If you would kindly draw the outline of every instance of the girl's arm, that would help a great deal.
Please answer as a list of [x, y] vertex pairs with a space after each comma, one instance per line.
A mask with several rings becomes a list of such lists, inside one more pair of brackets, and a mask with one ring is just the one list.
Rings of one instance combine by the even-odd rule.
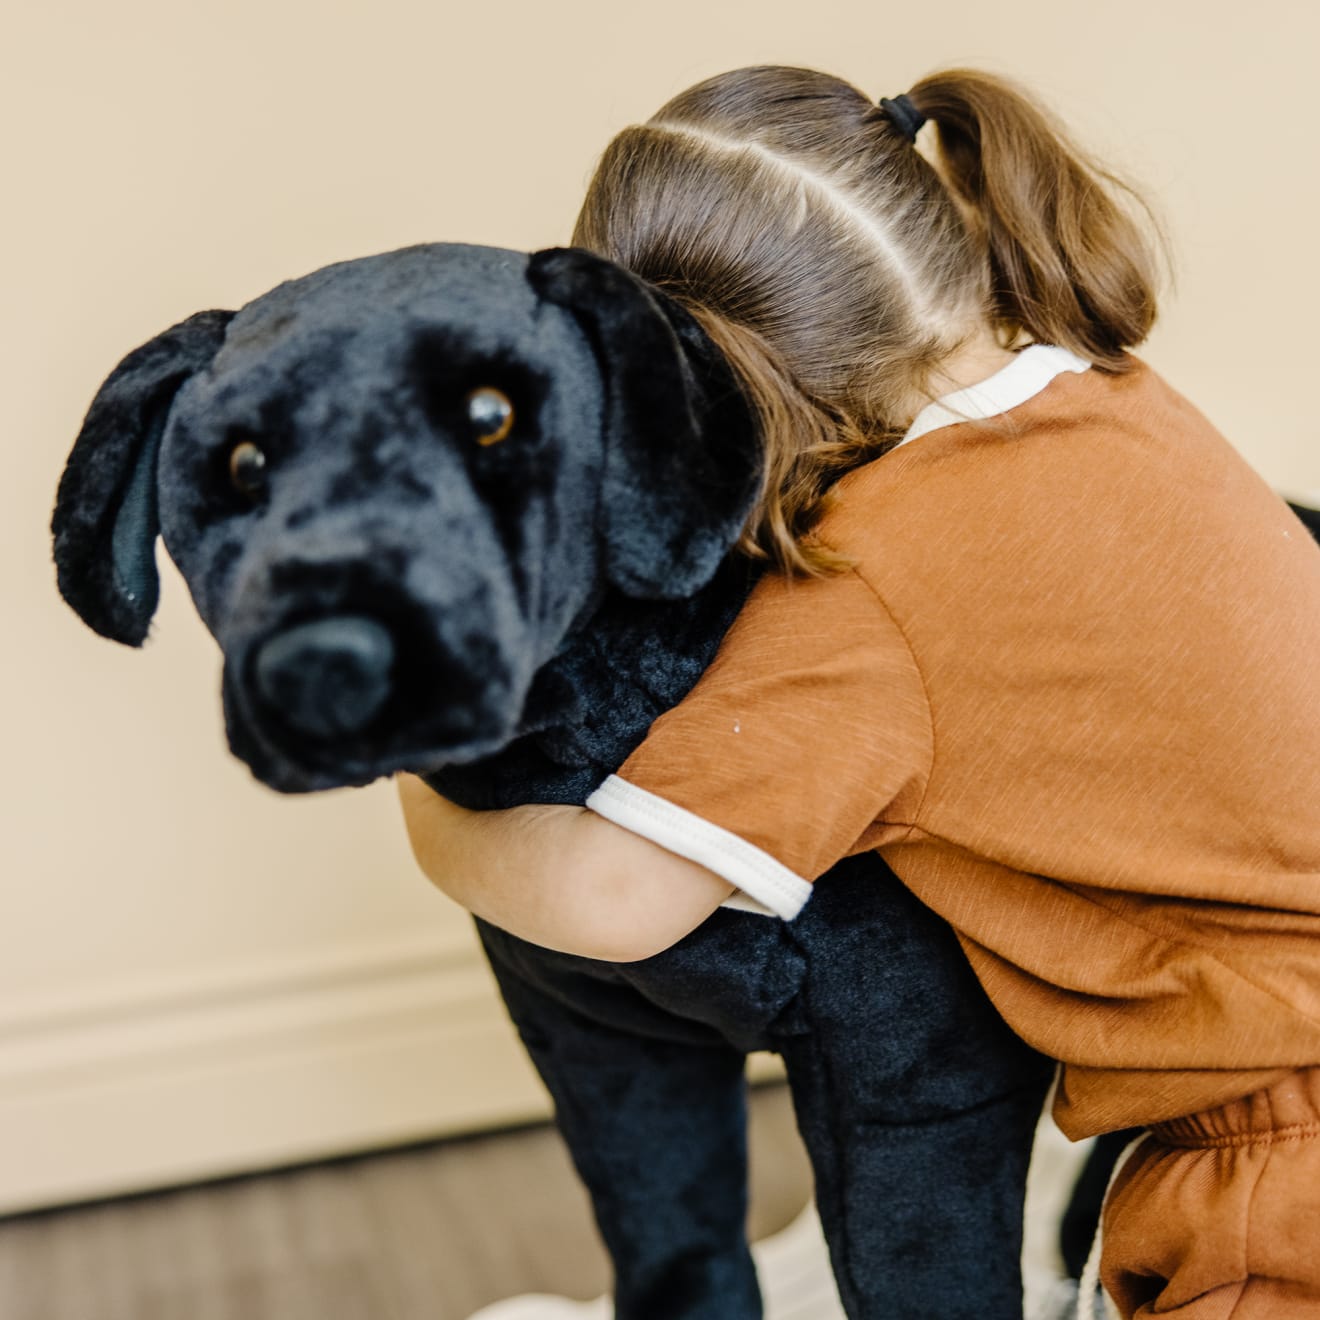
[[523, 939], [562, 952], [613, 962], [633, 962], [663, 951], [699, 925], [734, 891], [734, 886], [702, 867], [583, 808], [564, 806], [526, 806], [501, 811], [473, 812], [447, 801], [414, 775], [399, 774], [397, 781], [411, 847], [422, 871], [439, 888], [476, 915]]

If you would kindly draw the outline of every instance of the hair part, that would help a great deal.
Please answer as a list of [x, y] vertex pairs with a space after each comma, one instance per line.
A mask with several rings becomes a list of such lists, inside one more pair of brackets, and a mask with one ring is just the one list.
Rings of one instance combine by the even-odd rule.
[[845, 81], [808, 69], [759, 65], [712, 77], [674, 97], [646, 124], [625, 129], [608, 145], [590, 183], [571, 241], [627, 267], [685, 305], [728, 357], [758, 417], [764, 449], [763, 489], [738, 548], [797, 575], [835, 572], [845, 561], [811, 538], [839, 475], [892, 449], [911, 421], [914, 400], [930, 399], [933, 373], [960, 348], [991, 329], [1005, 346], [1034, 341], [1061, 344], [1113, 373], [1131, 367], [1125, 351], [1143, 340], [1155, 317], [1155, 265], [1151, 246], [1132, 212], [1119, 202], [1136, 194], [1077, 150], [1058, 127], [1017, 88], [991, 75], [956, 70], [922, 79], [907, 95], [938, 128], [937, 158], [928, 160], [879, 106]]

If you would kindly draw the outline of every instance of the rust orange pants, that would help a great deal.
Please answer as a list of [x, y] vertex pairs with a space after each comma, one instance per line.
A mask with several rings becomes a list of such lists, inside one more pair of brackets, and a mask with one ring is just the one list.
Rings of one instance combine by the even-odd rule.
[[1297, 1072], [1271, 1087], [1230, 1104], [1156, 1126], [1123, 1166], [1106, 1201], [1101, 1279], [1123, 1316], [1132, 1320], [1169, 1316], [1182, 1320], [1320, 1320], [1320, 1067]]

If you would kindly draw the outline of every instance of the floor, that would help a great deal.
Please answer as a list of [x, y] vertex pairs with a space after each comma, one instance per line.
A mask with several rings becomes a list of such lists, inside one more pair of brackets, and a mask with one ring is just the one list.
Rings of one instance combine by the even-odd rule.
[[[5, 1320], [461, 1320], [495, 1299], [523, 1292], [547, 1292], [587, 1299], [607, 1290], [610, 1275], [585, 1200], [554, 1131], [540, 1128], [467, 1139], [151, 1195], [0, 1220], [0, 1316]], [[809, 1172], [795, 1132], [787, 1090], [777, 1085], [757, 1088], [752, 1100], [752, 1235], [761, 1238], [788, 1223], [809, 1197]]]

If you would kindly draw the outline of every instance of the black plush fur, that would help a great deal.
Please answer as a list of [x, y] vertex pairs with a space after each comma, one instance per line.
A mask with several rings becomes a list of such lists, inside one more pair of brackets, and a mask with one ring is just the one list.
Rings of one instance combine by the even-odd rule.
[[[129, 602], [104, 563], [150, 561], [153, 517], [121, 515], [135, 471], [154, 466], [164, 541], [225, 656], [223, 695], [231, 747], [265, 783], [288, 792], [362, 783], [400, 768], [422, 772], [447, 795], [476, 807], [583, 800], [698, 678], [752, 586], [754, 571], [729, 553], [759, 487], [759, 448], [752, 415], [728, 365], [683, 308], [613, 264], [572, 248], [527, 255], [462, 245], [427, 245], [333, 266], [281, 286], [235, 313], [208, 313], [167, 331], [121, 363], [96, 397], [74, 449], [54, 517], [61, 590], [88, 623], [135, 645], [145, 632], [155, 593]], [[997, 1019], [945, 925], [921, 909], [874, 855], [849, 860], [793, 925], [725, 910], [664, 956], [623, 969], [546, 952], [480, 926], [506, 1002], [558, 1102], [561, 1125], [591, 1191], [616, 1265], [619, 1320], [751, 1320], [760, 1307], [743, 1233], [742, 1054], [753, 1046], [782, 1050], [788, 1062], [842, 1291], [851, 1315], [1011, 1316], [1017, 1308], [1022, 1179], [1048, 1068]], [[496, 387], [514, 406], [512, 426], [498, 445], [480, 445], [464, 401], [478, 387]], [[848, 1208], [851, 1184], [906, 1188], [901, 1216]], [[230, 461], [255, 444], [266, 460], [234, 485]], [[298, 719], [271, 697], [293, 685]]]
[[[673, 599], [689, 596], [708, 581], [710, 563], [723, 557], [740, 527], [757, 461], [757, 449], [745, 402], [728, 369], [693, 318], [654, 289], [637, 298], [638, 281], [613, 263], [585, 261], [571, 249], [536, 253], [529, 262], [528, 279], [545, 299], [574, 310], [580, 317], [606, 370], [606, 426], [616, 442], [607, 453], [599, 509], [608, 552], [605, 563], [609, 579], [629, 595]], [[679, 363], [682, 389], [656, 364]], [[699, 443], [685, 443], [683, 437], [700, 437]]]
[[1320, 512], [1313, 508], [1299, 505], [1295, 503], [1289, 503], [1291, 507], [1313, 537], [1320, 539]]
[[[158, 581], [149, 557], [158, 529], [154, 505], [156, 443], [177, 389], [191, 375], [205, 366], [217, 351], [232, 312], [204, 310], [127, 355], [101, 387], [61, 478], [53, 520], [54, 554], [60, 591], [89, 626], [106, 637], [135, 646], [143, 642], [158, 599]], [[143, 507], [137, 510], [139, 526], [130, 529], [139, 553], [116, 559], [111, 549], [117, 523], [122, 527], [125, 494], [141, 461], [153, 469]], [[125, 583], [131, 573], [139, 581]]]
[[[749, 411], [728, 368], [684, 309], [618, 267], [577, 249], [552, 249], [532, 255], [438, 243], [339, 264], [282, 285], [235, 313], [202, 313], [129, 354], [96, 395], [70, 459], [54, 518], [60, 590], [92, 627], [135, 645], [144, 637], [156, 594], [129, 599], [109, 567], [114, 514], [155, 426], [160, 432], [159, 487], [163, 539], [225, 655], [224, 699], [231, 746], [265, 783], [287, 792], [363, 783], [402, 768], [429, 772], [531, 744], [573, 771], [612, 762], [618, 744], [587, 711], [627, 707], [632, 738], [678, 691], [643, 693], [649, 671], [674, 669], [689, 687], [708, 656], [683, 657], [694, 631], [716, 639], [742, 597], [746, 576], [721, 610], [691, 600], [717, 573], [756, 493], [757, 442]], [[351, 617], [381, 624], [395, 643], [388, 700], [336, 740], [282, 718], [254, 675], [265, 644], [310, 619]], [[514, 404], [513, 428], [498, 445], [477, 444], [464, 400], [478, 387], [496, 387]], [[243, 443], [257, 444], [267, 460], [261, 490], [245, 493], [230, 482], [229, 457]], [[154, 521], [137, 519], [135, 557], [149, 560]], [[655, 654], [678, 635], [673, 665]]]

